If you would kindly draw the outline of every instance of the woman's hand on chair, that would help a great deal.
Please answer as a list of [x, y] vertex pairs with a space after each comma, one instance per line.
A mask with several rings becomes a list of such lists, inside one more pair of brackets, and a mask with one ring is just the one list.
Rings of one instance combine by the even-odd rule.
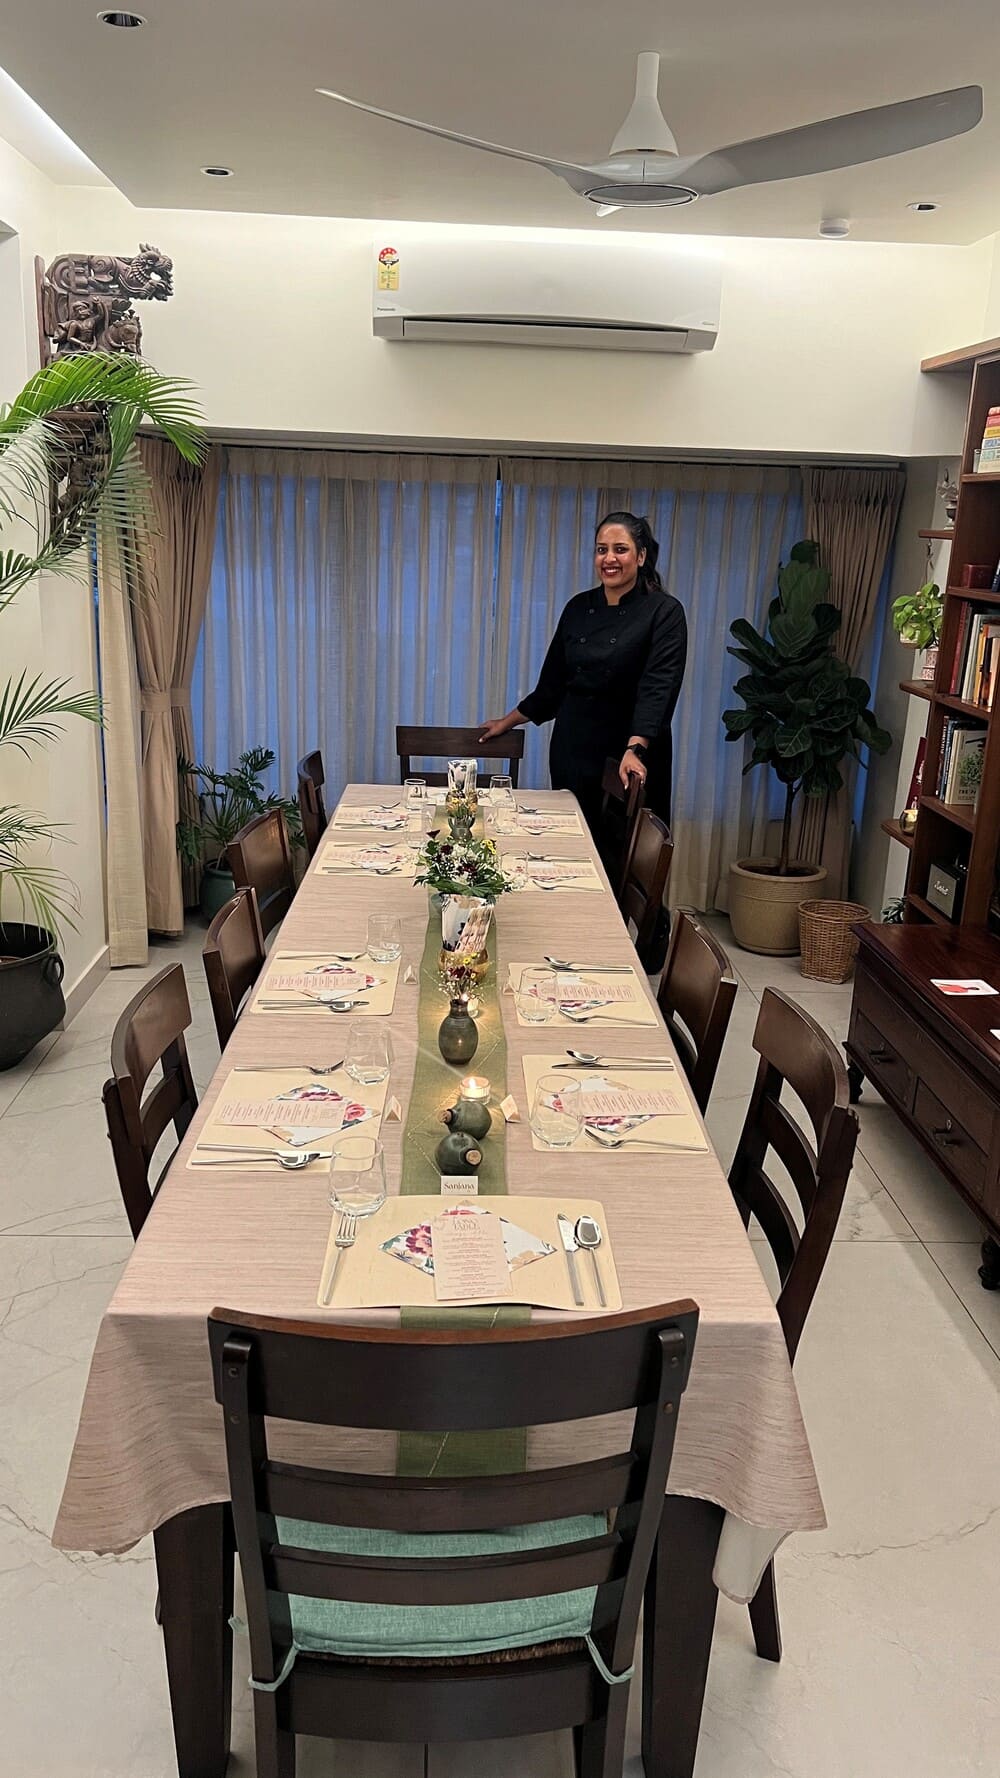
[[480, 742], [500, 737], [507, 733], [516, 726], [517, 719], [515, 714], [509, 714], [501, 718], [488, 720], [480, 726]]
[[619, 777], [624, 789], [628, 790], [631, 776], [637, 777], [641, 785], [645, 783], [647, 775], [646, 767], [632, 749], [628, 748], [623, 755], [619, 767]]

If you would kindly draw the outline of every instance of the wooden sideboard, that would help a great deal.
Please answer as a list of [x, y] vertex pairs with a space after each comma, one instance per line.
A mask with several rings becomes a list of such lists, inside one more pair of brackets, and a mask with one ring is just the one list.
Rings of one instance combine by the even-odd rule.
[[853, 1101], [860, 1099], [863, 1079], [868, 1078], [985, 1227], [980, 1276], [985, 1288], [1000, 1288], [1000, 1042], [990, 1031], [1000, 1028], [1000, 996], [948, 997], [932, 986], [932, 978], [983, 979], [1000, 989], [1000, 942], [984, 928], [931, 925], [886, 925], [870, 922], [857, 927], [859, 942], [849, 1033], [846, 1044]]

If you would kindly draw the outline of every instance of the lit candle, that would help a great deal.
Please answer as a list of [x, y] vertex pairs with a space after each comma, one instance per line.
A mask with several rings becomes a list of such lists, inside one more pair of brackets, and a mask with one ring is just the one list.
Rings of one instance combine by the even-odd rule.
[[462, 1098], [487, 1101], [491, 1091], [491, 1083], [487, 1077], [468, 1076], [461, 1081], [460, 1090]]

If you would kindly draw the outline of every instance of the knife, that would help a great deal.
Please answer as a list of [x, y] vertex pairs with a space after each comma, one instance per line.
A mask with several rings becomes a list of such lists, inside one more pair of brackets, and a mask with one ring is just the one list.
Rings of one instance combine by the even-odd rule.
[[575, 1306], [584, 1306], [584, 1300], [580, 1285], [575, 1255], [578, 1247], [573, 1222], [559, 1212], [557, 1219], [560, 1235], [566, 1255], [568, 1270], [573, 1293]]

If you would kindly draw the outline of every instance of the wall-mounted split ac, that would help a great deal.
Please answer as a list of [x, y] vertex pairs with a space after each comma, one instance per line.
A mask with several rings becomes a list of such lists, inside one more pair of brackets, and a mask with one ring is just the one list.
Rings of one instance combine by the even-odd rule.
[[591, 243], [468, 238], [466, 242], [404, 238], [397, 247], [386, 236], [374, 244], [373, 333], [393, 341], [563, 347], [677, 354], [711, 350], [718, 334], [721, 292], [721, 265], [698, 248], [671, 247], [656, 239], [625, 242], [611, 233]]

